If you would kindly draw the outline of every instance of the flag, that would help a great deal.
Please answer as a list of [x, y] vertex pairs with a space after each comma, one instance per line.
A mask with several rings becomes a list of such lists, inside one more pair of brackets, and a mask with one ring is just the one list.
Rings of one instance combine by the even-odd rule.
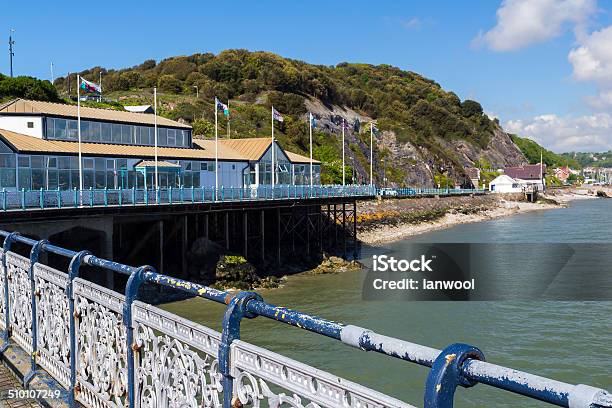
[[217, 109], [222, 110], [225, 116], [229, 116], [229, 107], [225, 104], [224, 104], [216, 98], [215, 97], [216, 107]]
[[316, 128], [317, 124], [317, 121], [313, 114], [310, 115], [311, 122], [311, 126], [314, 128]]
[[284, 120], [282, 116], [276, 109], [272, 108], [272, 111], [273, 119], [279, 121], [279, 122], [283, 122]]
[[81, 78], [81, 80], [80, 89], [86, 93], [92, 93], [99, 94], [101, 93], [101, 89], [99, 85]]

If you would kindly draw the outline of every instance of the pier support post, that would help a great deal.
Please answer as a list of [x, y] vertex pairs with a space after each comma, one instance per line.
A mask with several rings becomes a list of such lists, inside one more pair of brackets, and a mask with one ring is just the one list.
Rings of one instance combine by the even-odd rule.
[[159, 243], [159, 269], [158, 267], [159, 272], [163, 274], [164, 270], [164, 225], [163, 220], [159, 220], [161, 221], [158, 221]]
[[346, 225], [346, 203], [342, 202], [342, 217], [343, 235], [342, 233], [343, 239], [343, 259], [347, 259], [347, 239], [346, 234], [347, 236]]
[[353, 259], [356, 260], [358, 256], [358, 247], [357, 226], [357, 207], [356, 200], [354, 200], [353, 203]]
[[247, 259], [248, 255], [248, 211], [245, 210], [243, 213], [243, 224], [244, 244], [244, 258]]
[[280, 208], [277, 208], [277, 264], [280, 268], [281, 262], [281, 215]]
[[[226, 250], [229, 250], [230, 246], [229, 227], [229, 214], [226, 210], [225, 215], [225, 224], [224, 228], [225, 232], [225, 242]], [[245, 215], [246, 217], [246, 213], [245, 211]], [[246, 252], [246, 248], [245, 246], [245, 250]]]
[[188, 215], [183, 216], [183, 226], [182, 243], [181, 247], [182, 253], [182, 277], [187, 279], [187, 260], [186, 258], [188, 250], [188, 224], [189, 226], [188, 219]]
[[261, 232], [261, 256], [262, 262], [265, 261], [265, 210], [262, 209], [261, 212], [260, 226]]

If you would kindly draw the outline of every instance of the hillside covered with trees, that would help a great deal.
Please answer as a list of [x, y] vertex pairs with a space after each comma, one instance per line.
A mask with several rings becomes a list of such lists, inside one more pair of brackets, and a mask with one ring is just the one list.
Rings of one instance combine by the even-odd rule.
[[[356, 181], [365, 181], [369, 172], [369, 123], [374, 120], [378, 130], [375, 142], [375, 175], [380, 183], [384, 175], [389, 182], [398, 185], [416, 184], [430, 185], [441, 176], [447, 176], [460, 183], [464, 178], [464, 168], [484, 159], [498, 166], [520, 163], [524, 158], [495, 122], [489, 119], [478, 102], [470, 100], [461, 101], [456, 94], [443, 90], [439, 84], [418, 74], [387, 65], [341, 63], [335, 66], [314, 65], [265, 52], [252, 52], [245, 50], [228, 50], [216, 55], [208, 53], [168, 58], [159, 62], [148, 60], [134, 67], [115, 70], [96, 67], [78, 73], [88, 80], [97, 82], [101, 71], [104, 100], [102, 107], [115, 108], [130, 104], [152, 104], [152, 88], [158, 87], [161, 115], [193, 124], [195, 136], [212, 137], [214, 132], [214, 97], [230, 105], [230, 122], [220, 113], [220, 135], [227, 135], [229, 124], [231, 137], [269, 136], [270, 132], [270, 104], [285, 116], [285, 122], [277, 124], [278, 139], [288, 149], [306, 154], [308, 150], [308, 131], [307, 112], [317, 105], [314, 156], [323, 162], [324, 181], [338, 183], [341, 172], [341, 124], [344, 119], [350, 125], [347, 134], [347, 174], [352, 175], [355, 168]], [[76, 99], [76, 73], [56, 79], [54, 85], [64, 99]], [[493, 138], [503, 138], [502, 143], [492, 143]], [[501, 144], [506, 151], [497, 151]]]
[[516, 135], [512, 134], [510, 136], [513, 141], [521, 150], [529, 162], [529, 164], [536, 164], [540, 162], [540, 155], [542, 152], [542, 160], [548, 167], [557, 167], [568, 166], [574, 169], [578, 169], [582, 167], [580, 163], [572, 157], [565, 154], [557, 154], [540, 146], [537, 142], [527, 138], [522, 138]]

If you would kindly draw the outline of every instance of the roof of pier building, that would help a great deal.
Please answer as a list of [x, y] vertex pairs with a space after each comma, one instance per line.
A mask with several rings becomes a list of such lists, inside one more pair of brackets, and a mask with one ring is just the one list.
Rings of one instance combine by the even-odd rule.
[[[48, 140], [22, 134], [0, 128], [0, 140], [15, 153], [30, 154], [48, 154], [71, 155], [78, 154], [79, 148], [79, 143], [75, 141]], [[155, 158], [155, 146], [148, 146], [82, 142], [81, 147], [82, 154], [88, 156], [121, 157], [128, 157], [146, 159]], [[179, 148], [157, 147], [157, 156], [161, 159], [200, 160], [215, 160], [215, 140], [200, 140], [194, 140], [193, 148]], [[249, 139], [219, 140], [218, 147], [218, 159], [225, 161], [250, 161], [253, 156], [254, 146], [260, 146], [262, 138]], [[291, 162], [296, 164], [309, 163], [309, 158], [290, 152], [285, 151]], [[313, 159], [314, 164], [321, 163]], [[271, 142], [268, 138], [268, 147]]]
[[[15, 99], [0, 106], [0, 115], [30, 115], [53, 116], [68, 118], [78, 118], [78, 109], [77, 105], [20, 99]], [[142, 113], [96, 108], [81, 106], [80, 111], [81, 119], [147, 125], [155, 125], [155, 116], [147, 113]], [[192, 129], [189, 125], [172, 120], [157, 115], [157, 123], [159, 126], [188, 129]]]

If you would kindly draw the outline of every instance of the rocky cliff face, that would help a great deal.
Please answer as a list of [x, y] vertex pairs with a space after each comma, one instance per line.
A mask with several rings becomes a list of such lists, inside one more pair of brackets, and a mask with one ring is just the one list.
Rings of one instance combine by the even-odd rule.
[[[423, 147], [407, 142], [400, 142], [393, 131], [382, 131], [374, 139], [374, 176], [380, 182], [385, 174], [389, 186], [398, 186], [433, 187], [436, 162], [434, 153]], [[445, 150], [446, 155], [456, 158], [456, 162], [448, 175], [459, 185], [466, 179], [464, 169], [468, 167], [477, 167], [485, 163], [494, 169], [527, 164], [527, 159], [503, 129], [496, 125], [492, 136], [486, 148], [484, 149], [465, 140], [458, 140], [449, 142], [436, 137], [436, 144]], [[358, 175], [357, 181], [369, 181], [369, 124], [373, 119], [350, 109], [337, 106], [328, 106], [315, 99], [310, 99], [306, 101], [306, 108], [318, 118], [317, 127], [340, 143], [342, 130], [340, 125], [343, 118], [349, 123], [359, 120], [364, 127], [359, 134], [352, 128], [345, 131], [346, 151], [346, 165], [354, 166]]]

